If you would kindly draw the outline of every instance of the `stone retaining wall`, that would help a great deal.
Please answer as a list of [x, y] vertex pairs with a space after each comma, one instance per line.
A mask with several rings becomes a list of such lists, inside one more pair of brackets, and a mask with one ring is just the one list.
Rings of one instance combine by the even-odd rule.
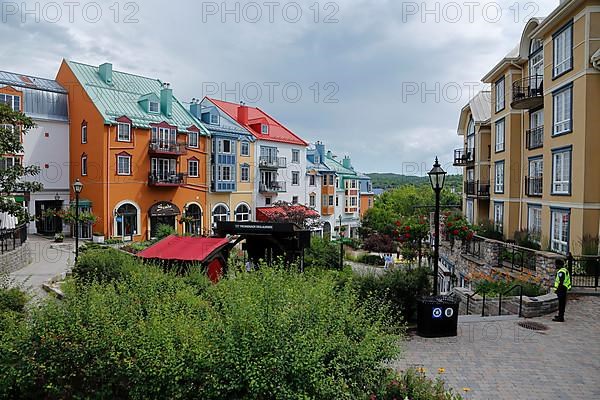
[[0, 274], [7, 274], [23, 268], [28, 265], [31, 261], [31, 257], [27, 242], [23, 244], [23, 245], [14, 250], [5, 253], [0, 256]]
[[[522, 317], [528, 318], [537, 317], [556, 312], [558, 308], [558, 299], [554, 293], [550, 293], [545, 295], [534, 297], [523, 296], [522, 303]], [[502, 298], [502, 315], [517, 315], [519, 311], [519, 296], [512, 296]], [[457, 287], [453, 289], [453, 294], [457, 296], [461, 301], [459, 307], [459, 314], [466, 315], [467, 297], [473, 294], [471, 290]], [[499, 298], [486, 298], [484, 316], [494, 316], [499, 315]], [[471, 298], [469, 305], [469, 314], [474, 315], [482, 315], [483, 297], [477, 294]]]

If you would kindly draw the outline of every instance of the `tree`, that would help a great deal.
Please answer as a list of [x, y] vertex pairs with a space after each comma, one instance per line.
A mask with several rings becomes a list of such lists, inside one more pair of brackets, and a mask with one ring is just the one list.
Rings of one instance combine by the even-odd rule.
[[[5, 212], [17, 217], [20, 222], [28, 221], [30, 217], [29, 214], [25, 208], [13, 201], [12, 197], [15, 193], [26, 192], [34, 192], [42, 190], [42, 184], [37, 182], [26, 182], [23, 178], [39, 174], [40, 168], [36, 166], [24, 166], [19, 163], [15, 163], [15, 165], [4, 169], [0, 169], [0, 212]], [[23, 152], [24, 148], [21, 142], [21, 133], [25, 134], [36, 125], [31, 118], [18, 111], [13, 111], [10, 107], [5, 104], [0, 104], [0, 155], [5, 154], [18, 154]]]
[[273, 204], [274, 210], [268, 214], [268, 221], [278, 223], [294, 223], [304, 229], [311, 230], [320, 226], [320, 217], [317, 212], [305, 206], [297, 204], [293, 204], [282, 201]]

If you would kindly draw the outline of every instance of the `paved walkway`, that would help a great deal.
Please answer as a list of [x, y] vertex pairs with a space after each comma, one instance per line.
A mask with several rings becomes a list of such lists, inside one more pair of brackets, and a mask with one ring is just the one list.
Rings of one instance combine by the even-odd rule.
[[58, 275], [67, 271], [73, 263], [74, 259], [74, 242], [65, 238], [65, 243], [59, 244], [55, 243], [51, 240], [39, 236], [29, 235], [27, 242], [32, 259], [32, 262], [27, 266], [10, 274], [10, 279], [13, 285], [22, 287], [28, 290], [35, 296], [40, 296], [46, 294], [40, 286], [45, 282]]
[[[565, 323], [551, 322], [553, 315], [525, 320], [543, 323], [550, 328], [544, 332], [536, 332], [519, 327], [517, 323], [524, 319], [487, 322], [459, 322], [459, 336], [454, 338], [426, 339], [412, 335], [406, 343], [402, 359], [394, 363], [399, 370], [412, 366], [423, 367], [429, 377], [440, 376], [453, 388], [463, 395], [465, 399], [513, 400], [572, 399], [582, 400], [600, 399], [600, 297], [582, 296], [568, 300]], [[439, 368], [445, 369], [441, 374]], [[464, 392], [463, 388], [471, 389]]]

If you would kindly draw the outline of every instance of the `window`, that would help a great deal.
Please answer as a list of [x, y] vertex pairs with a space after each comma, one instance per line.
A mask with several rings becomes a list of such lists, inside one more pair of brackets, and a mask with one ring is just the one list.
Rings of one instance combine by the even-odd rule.
[[149, 101], [148, 111], [151, 113], [159, 113], [159, 103], [155, 101]]
[[329, 195], [328, 198], [328, 203], [326, 203], [330, 206], [333, 206], [334, 204], [334, 197], [333, 195]]
[[0, 171], [3, 171], [13, 167], [20, 164], [20, 162], [19, 158], [13, 157], [0, 157]]
[[553, 135], [557, 135], [572, 132], [572, 86], [569, 86], [558, 91], [553, 94]]
[[116, 235], [120, 237], [138, 235], [138, 211], [137, 207], [130, 203], [125, 203], [118, 207], [115, 213], [115, 217]]
[[243, 165], [245, 166], [241, 166], [240, 174], [240, 178], [241, 182], [249, 182], [249, 166]]
[[527, 195], [532, 196], [541, 196], [543, 193], [543, 183], [542, 179], [543, 173], [543, 157], [533, 158], [529, 160], [528, 170], [529, 177], [527, 183]]
[[541, 226], [542, 222], [541, 217], [541, 210], [542, 212], [541, 206], [533, 205], [528, 206], [528, 231], [531, 236], [535, 241], [539, 243], [541, 235]]
[[272, 201], [272, 198], [270, 197], [266, 197], [265, 200], [265, 205], [271, 205]]
[[309, 199], [309, 206], [311, 207], [315, 207], [316, 205], [316, 196], [314, 194], [310, 194]]
[[117, 125], [118, 131], [117, 140], [119, 141], [126, 142], [130, 142], [131, 140], [131, 135], [130, 128], [131, 128], [130, 124], [126, 123], [118, 123], [118, 127]]
[[210, 114], [210, 124], [219, 124], [219, 115], [215, 114]]
[[6, 94], [0, 94], [0, 103], [3, 103], [7, 105], [12, 108], [13, 111], [20, 111], [20, 97]]
[[87, 155], [86, 157], [85, 155], [81, 157], [81, 175], [86, 177], [88, 169], [87, 160]]
[[473, 200], [467, 200], [466, 205], [466, 217], [469, 223], [472, 224], [474, 223], [474, 204]]
[[231, 141], [229, 140], [222, 140], [222, 152], [225, 153], [231, 153]]
[[224, 205], [221, 204], [216, 206], [213, 210], [213, 223], [215, 223], [221, 221], [227, 221], [228, 219], [229, 213], [229, 209]]
[[504, 203], [500, 202], [495, 202], [494, 205], [494, 226], [495, 230], [501, 233], [503, 232], [503, 228], [504, 208]]
[[299, 172], [297, 171], [293, 171], [292, 174], [292, 185], [299, 185]]
[[338, 207], [339, 207], [339, 196], [336, 195], [335, 200], [335, 206]]
[[268, 134], [269, 132], [269, 126], [265, 124], [262, 124], [261, 127], [261, 133], [264, 134]]
[[199, 164], [198, 160], [193, 159], [189, 159], [191, 160], [188, 160], [188, 175], [191, 177], [198, 177], [199, 175]]
[[495, 167], [495, 173], [494, 192], [497, 193], [504, 193], [504, 161], [499, 161], [501, 162], [496, 162]]
[[315, 175], [309, 175], [309, 185], [311, 186], [315, 186], [316, 184], [316, 179]]
[[230, 181], [232, 180], [231, 171], [231, 167], [229, 166], [219, 166], [219, 175], [218, 179], [222, 181]]
[[81, 128], [81, 143], [83, 144], [87, 143], [87, 125], [83, 124]]
[[552, 160], [553, 160], [552, 173], [552, 194], [566, 195], [570, 195], [571, 187], [571, 164], [572, 152], [571, 147], [553, 151]]
[[245, 204], [241, 204], [239, 205], [238, 205], [235, 211], [235, 220], [240, 222], [249, 221], [250, 219], [250, 208]]
[[292, 199], [292, 204], [298, 204], [298, 196], [293, 196]]
[[117, 158], [117, 175], [131, 175], [131, 156], [127, 154], [122, 154], [124, 155], [118, 155]]
[[198, 148], [198, 136], [199, 138], [198, 132], [189, 132], [187, 135], [188, 143], [188, 147], [193, 148]]
[[568, 253], [569, 246], [568, 244], [569, 238], [570, 216], [570, 210], [556, 209], [551, 209], [551, 235], [550, 244], [551, 250], [564, 254]]
[[506, 78], [502, 77], [495, 84], [495, 111], [498, 112], [504, 109], [505, 107], [505, 79]]
[[300, 161], [300, 151], [296, 149], [293, 149], [292, 152], [292, 163], [299, 163]]
[[192, 203], [185, 207], [185, 216], [191, 220], [185, 222], [185, 232], [192, 235], [200, 235], [202, 230], [202, 210], [199, 205]]
[[475, 145], [475, 125], [473, 119], [471, 118], [469, 122], [468, 128], [467, 131], [467, 151], [471, 151], [470, 152], [474, 151]]
[[543, 44], [541, 39], [533, 39], [530, 44], [529, 67], [529, 75], [533, 77], [537, 75], [543, 76]]
[[569, 24], [553, 35], [553, 76], [554, 78], [572, 69], [573, 50], [572, 43], [572, 21]]
[[496, 152], [500, 152], [505, 150], [505, 120], [503, 117], [502, 119], [496, 122], [495, 125], [495, 150]]
[[249, 156], [250, 151], [249, 150], [249, 144], [248, 142], [242, 141], [240, 145], [240, 155], [245, 156]]

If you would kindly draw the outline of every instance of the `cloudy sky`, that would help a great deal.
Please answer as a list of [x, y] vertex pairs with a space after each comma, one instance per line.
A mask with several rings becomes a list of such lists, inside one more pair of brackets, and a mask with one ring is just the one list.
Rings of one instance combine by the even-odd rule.
[[541, 2], [490, 1], [472, 2], [374, 0], [322, 1], [215, 1], [147, 0], [135, 2], [109, 0], [70, 2], [1, 1], [0, 46], [1, 70], [54, 78], [62, 58], [96, 65], [108, 61], [113, 63], [115, 69], [157, 78], [171, 83], [176, 96], [183, 101], [208, 95], [230, 101], [240, 101], [259, 106], [309, 141], [322, 140], [339, 155], [350, 154], [356, 168], [366, 172], [426, 173], [437, 154], [449, 172], [460, 172], [451, 166], [452, 150], [461, 145], [456, 130], [460, 109], [476, 91], [484, 87], [480, 80], [519, 40], [528, 17], [546, 15], [558, 5], [558, 0], [545, 0]]

